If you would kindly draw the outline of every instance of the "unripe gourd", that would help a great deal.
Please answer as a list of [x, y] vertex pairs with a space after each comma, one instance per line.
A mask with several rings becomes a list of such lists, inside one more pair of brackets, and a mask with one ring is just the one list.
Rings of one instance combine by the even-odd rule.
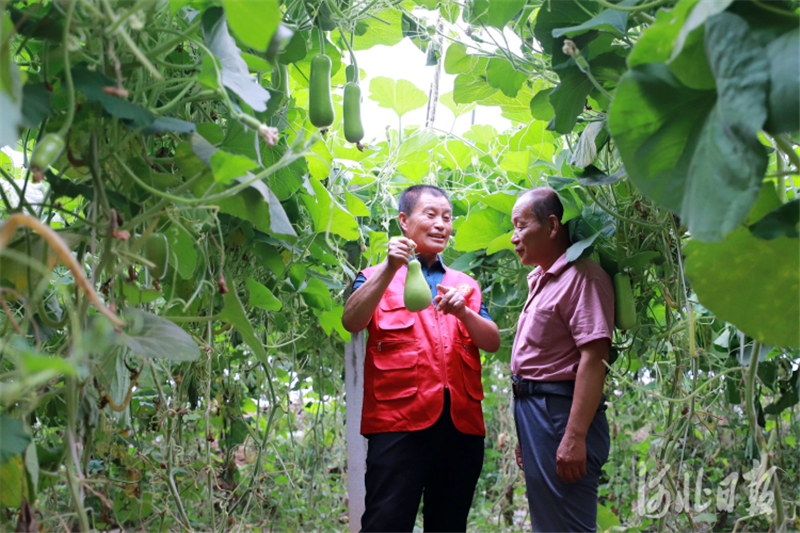
[[625, 330], [631, 329], [636, 326], [637, 322], [635, 303], [630, 278], [627, 274], [621, 273], [617, 273], [614, 277], [615, 299], [615, 324], [618, 329]]
[[312, 125], [321, 129], [325, 129], [331, 126], [334, 121], [334, 116], [333, 103], [331, 97], [331, 87], [330, 83], [331, 73], [331, 62], [330, 58], [323, 54], [316, 54], [312, 59], [311, 64], [309, 86], [309, 119]]
[[431, 290], [422, 273], [421, 265], [419, 261], [415, 259], [409, 262], [405, 284], [404, 293], [404, 305], [409, 311], [416, 312], [426, 309], [431, 305], [432, 301]]
[[156, 265], [152, 268], [147, 268], [149, 276], [159, 280], [163, 278], [166, 273], [168, 265], [169, 251], [168, 241], [165, 235], [158, 233], [153, 233], [146, 242], [144, 253], [146, 259]]
[[364, 132], [361, 120], [360, 110], [361, 100], [361, 93], [359, 85], [354, 82], [347, 82], [344, 88], [343, 117], [344, 115], [344, 132], [345, 138], [348, 142], [357, 144], [364, 138]]

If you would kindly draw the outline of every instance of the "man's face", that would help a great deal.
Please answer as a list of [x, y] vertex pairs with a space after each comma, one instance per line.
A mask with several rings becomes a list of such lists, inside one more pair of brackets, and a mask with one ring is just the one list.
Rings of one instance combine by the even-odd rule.
[[539, 265], [541, 258], [546, 257], [548, 252], [553, 245], [550, 223], [539, 223], [532, 211], [532, 200], [528, 194], [517, 200], [512, 210], [512, 221], [514, 228], [511, 241], [523, 265]]
[[400, 213], [399, 218], [400, 225], [404, 232], [405, 236], [416, 242], [416, 253], [440, 253], [445, 249], [452, 231], [452, 209], [447, 198], [439, 196], [434, 196], [428, 193], [422, 193], [411, 215]]

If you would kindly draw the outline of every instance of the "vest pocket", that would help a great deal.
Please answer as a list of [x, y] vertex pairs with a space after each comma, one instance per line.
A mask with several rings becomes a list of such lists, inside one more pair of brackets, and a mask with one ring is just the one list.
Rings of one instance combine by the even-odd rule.
[[374, 397], [379, 401], [385, 401], [405, 398], [415, 395], [418, 389], [418, 375], [417, 364], [419, 348], [417, 342], [380, 342], [372, 350], [372, 359], [376, 370], [374, 374], [373, 387]]
[[405, 308], [402, 294], [388, 294], [380, 301], [377, 321], [377, 325], [380, 330], [395, 332], [395, 331], [410, 328], [414, 325], [416, 316]]
[[466, 344], [460, 342], [458, 349], [461, 355], [462, 361], [463, 378], [466, 390], [470, 397], [479, 401], [484, 398], [484, 394], [481, 379], [481, 365], [478, 353], [473, 355], [468, 349]]

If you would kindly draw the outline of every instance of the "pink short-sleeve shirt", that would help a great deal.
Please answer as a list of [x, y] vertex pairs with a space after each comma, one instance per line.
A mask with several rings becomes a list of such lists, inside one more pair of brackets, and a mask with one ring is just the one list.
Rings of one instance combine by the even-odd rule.
[[612, 339], [614, 322], [614, 291], [611, 279], [599, 265], [590, 259], [584, 257], [568, 264], [565, 253], [545, 273], [539, 266], [528, 275], [529, 295], [518, 321], [518, 327], [512, 351], [511, 368], [513, 373], [527, 379], [542, 381], [575, 380], [580, 359], [579, 347], [593, 340], [604, 338]]

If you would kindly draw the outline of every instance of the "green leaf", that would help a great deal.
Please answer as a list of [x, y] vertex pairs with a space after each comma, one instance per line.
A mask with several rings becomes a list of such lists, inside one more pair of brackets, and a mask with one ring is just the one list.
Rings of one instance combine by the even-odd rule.
[[318, 317], [321, 326], [326, 335], [330, 336], [333, 330], [335, 329], [346, 343], [351, 341], [351, 335], [343, 326], [342, 321], [344, 306], [339, 305], [333, 307], [330, 311], [324, 311], [320, 313]]
[[348, 240], [355, 240], [359, 238], [358, 224], [353, 215], [340, 205], [317, 179], [312, 177], [308, 179], [315, 196], [308, 194], [303, 194], [303, 200], [312, 217], [316, 233], [332, 233], [337, 234]]
[[370, 85], [370, 93], [369, 98], [378, 103], [379, 107], [390, 109], [394, 111], [401, 117], [408, 112], [418, 109], [424, 106], [428, 101], [426, 94], [411, 82], [406, 80], [400, 80], [396, 81], [386, 77], [376, 77], [371, 80]]
[[682, 52], [683, 47], [691, 33], [705, 23], [707, 19], [725, 11], [733, 0], [701, 0], [697, 3], [691, 2], [686, 2], [693, 5], [675, 40], [670, 41], [674, 43], [670, 59], [674, 59]]
[[489, 125], [473, 125], [468, 131], [463, 134], [463, 138], [474, 141], [479, 146], [488, 147], [497, 137], [498, 133], [496, 129]]
[[179, 361], [194, 361], [200, 356], [200, 350], [189, 333], [167, 319], [139, 309], [128, 307], [123, 311], [123, 318], [127, 323], [122, 333], [114, 333], [114, 344], [128, 347], [134, 355], [151, 358], [161, 358]]
[[555, 110], [550, 102], [549, 97], [555, 88], [547, 88], [536, 93], [536, 95], [530, 100], [530, 112], [534, 119], [549, 122], [555, 115]]
[[797, 324], [800, 320], [800, 307], [796, 296], [800, 286], [800, 258], [797, 253], [799, 240], [781, 237], [771, 240], [762, 240], [755, 237], [745, 228], [739, 228], [728, 235], [724, 241], [717, 243], [705, 243], [694, 240], [690, 241], [685, 248], [686, 258], [686, 272], [699, 299], [701, 304], [721, 319], [730, 322], [746, 334], [768, 345], [800, 347], [800, 336]]
[[490, 255], [502, 250], [514, 250], [514, 244], [510, 241], [514, 231], [511, 231], [494, 239], [489, 245], [486, 250], [486, 254]]
[[241, 56], [245, 61], [247, 65], [249, 70], [253, 72], [271, 72], [273, 67], [265, 60], [261, 58], [251, 54], [247, 53], [242, 53]]
[[151, 135], [159, 133], [171, 132], [182, 133], [194, 133], [196, 130], [196, 125], [193, 123], [170, 117], [157, 117], [153, 122], [146, 127], [142, 129], [141, 133], [145, 135]]
[[458, 75], [454, 81], [453, 100], [459, 104], [469, 104], [475, 102], [482, 102], [492, 96], [499, 91], [488, 84], [483, 74], [462, 74]]
[[243, 340], [259, 360], [270, 369], [271, 365], [263, 345], [258, 339], [239, 299], [234, 277], [228, 272], [225, 277], [228, 292], [223, 295], [224, 306], [217, 318], [222, 321], [232, 325], [239, 333]]
[[241, 41], [251, 47], [261, 51], [266, 51], [272, 36], [282, 19], [278, 0], [224, 0], [223, 3], [229, 26]]
[[557, 39], [553, 37], [553, 32], [558, 29], [580, 25], [592, 18], [593, 14], [585, 10], [586, 5], [581, 6], [574, 0], [558, 0], [544, 3], [538, 13], [534, 30], [534, 36], [548, 55], [554, 56], [556, 51], [560, 52], [563, 39]]
[[766, 118], [767, 65], [764, 51], [752, 37], [745, 21], [736, 15], [725, 13], [710, 18], [706, 26], [706, 39], [709, 62], [716, 77], [718, 98], [710, 91], [698, 91], [684, 87], [663, 64], [642, 65], [629, 71], [620, 81], [609, 117], [609, 126], [631, 180], [650, 199], [678, 213], [695, 238], [702, 240], [720, 240], [743, 221], [757, 197], [767, 163], [766, 151], [756, 136]]
[[783, 394], [782, 394], [779, 400], [768, 405], [764, 409], [764, 413], [770, 415], [776, 415], [800, 402], [797, 392], [793, 391], [789, 391]]
[[367, 31], [362, 35], [356, 35], [353, 41], [353, 51], [366, 50], [378, 45], [392, 46], [398, 43], [403, 39], [402, 30], [402, 15], [399, 9], [388, 9], [374, 13], [375, 18], [368, 19], [367, 25], [368, 25]]
[[502, 235], [506, 232], [503, 226], [504, 214], [492, 208], [489, 208], [478, 211], [472, 211], [466, 219], [459, 227], [456, 236], [456, 241], [455, 250], [459, 251], [468, 252], [487, 248], [494, 240]]
[[605, 121], [598, 121], [587, 124], [580, 136], [577, 143], [574, 148], [569, 160], [569, 165], [583, 169], [592, 163], [596, 158], [598, 149], [595, 140], [603, 132]]
[[0, 117], [0, 147], [7, 146], [15, 147], [19, 138], [18, 128], [23, 121], [22, 107], [23, 99], [20, 71], [12, 56], [13, 48], [10, 44], [16, 30], [8, 12], [3, 12], [0, 21], [0, 40], [3, 44], [0, 48]]
[[252, 278], [248, 278], [246, 281], [246, 286], [250, 295], [249, 304], [252, 307], [259, 307], [268, 311], [278, 311], [281, 309], [282, 305], [281, 301], [276, 298], [268, 288]]
[[26, 83], [23, 88], [22, 122], [24, 127], [31, 128], [37, 128], [45, 118], [49, 117], [52, 113], [51, 94], [46, 88], [44, 83]]
[[[202, 29], [205, 42], [219, 63], [223, 85], [235, 93], [256, 112], [261, 112], [267, 109], [266, 103], [270, 97], [270, 93], [260, 85], [250, 75], [247, 64], [241, 56], [241, 52], [229, 33], [225, 15], [220, 7], [210, 7], [202, 14]], [[247, 4], [249, 0], [244, 0], [240, 3]]]
[[161, 290], [143, 288], [131, 283], [124, 283], [121, 285], [123, 294], [127, 303], [136, 305], [155, 301], [162, 297]]
[[613, 512], [601, 504], [597, 503], [597, 529], [601, 532], [605, 532], [614, 527], [620, 525], [620, 520]]
[[98, 70], [89, 70], [87, 63], [80, 63], [71, 69], [75, 89], [84, 93], [88, 100], [100, 102], [105, 110], [109, 114], [122, 120], [130, 128], [135, 129], [150, 126], [156, 117], [144, 108], [117, 96], [106, 94], [102, 89], [109, 86], [116, 87], [117, 82]]
[[524, 8], [526, 4], [526, 0], [504, 0], [500, 1], [480, 0], [468, 0], [467, 4], [468, 14], [468, 21], [472, 24], [490, 26], [502, 30], [506, 24]]
[[244, 156], [231, 154], [221, 150], [218, 150], [211, 156], [210, 161], [213, 172], [214, 178], [218, 183], [229, 184], [235, 178], [247, 176], [247, 171], [252, 170], [258, 167], [258, 163]]
[[330, 310], [332, 307], [332, 303], [329, 290], [321, 280], [312, 277], [308, 279], [307, 285], [300, 293], [304, 301], [311, 307], [322, 310]]
[[168, 240], [168, 245], [170, 256], [170, 264], [177, 269], [178, 273], [182, 279], [186, 280], [190, 279], [195, 269], [197, 261], [197, 254], [194, 247], [194, 242], [191, 236], [185, 230], [174, 224], [164, 233]]
[[0, 464], [5, 463], [14, 456], [23, 453], [32, 440], [31, 437], [25, 429], [22, 420], [10, 417], [5, 414], [0, 414]]
[[370, 212], [363, 201], [348, 191], [345, 191], [345, 196], [346, 208], [352, 215], [357, 217], [361, 216], [366, 217], [370, 216]]
[[278, 61], [282, 64], [287, 65], [291, 63], [296, 63], [302, 61], [308, 55], [306, 41], [308, 37], [308, 32], [303, 32], [295, 31], [289, 42], [278, 57]]
[[751, 208], [744, 222], [747, 225], [752, 225], [774, 210], [780, 207], [782, 203], [778, 196], [776, 188], [774, 183], [770, 181], [763, 181], [757, 200]]
[[[627, 26], [628, 12], [614, 9], [608, 9], [601, 12], [587, 21], [579, 25], [556, 29], [552, 30], [552, 37], [557, 38], [563, 36], [571, 38], [591, 30], [596, 30], [608, 32], [618, 38], [622, 38], [626, 32]], [[631, 8], [640, 0], [624, 0], [617, 5]]]
[[781, 36], [770, 43], [767, 47], [770, 77], [770, 87], [768, 99], [769, 116], [765, 129], [774, 134], [789, 132], [797, 132], [800, 128], [800, 98], [797, 97], [800, 92], [800, 63], [797, 52], [800, 47], [800, 30], [795, 30]]
[[471, 162], [474, 153], [472, 148], [463, 142], [458, 140], [453, 140], [440, 143], [434, 150], [434, 154], [440, 161], [445, 168], [465, 170]]
[[488, 85], [494, 88], [499, 89], [507, 96], [513, 98], [515, 97], [524, 83], [528, 78], [528, 74], [524, 72], [518, 71], [513, 67], [509, 61], [499, 58], [493, 58], [488, 61], [486, 69], [486, 74]]
[[797, 238], [800, 234], [798, 230], [798, 223], [800, 223], [800, 199], [794, 199], [771, 212], [749, 227], [750, 231], [756, 236], [761, 239], [770, 240], [783, 236], [793, 238]]
[[567, 249], [566, 256], [567, 262], [571, 262], [576, 260], [583, 255], [583, 254], [589, 247], [593, 245], [594, 241], [601, 235], [601, 231], [597, 231], [589, 236], [574, 243]]
[[503, 157], [502, 161], [500, 163], [500, 168], [505, 170], [522, 174], [527, 174], [531, 154], [530, 151], [522, 151], [520, 152], [506, 152]]
[[23, 461], [21, 455], [15, 455], [6, 462], [0, 464], [0, 499], [3, 508], [16, 508], [21, 506], [23, 493], [23, 476], [24, 472], [23, 465]]
[[702, 25], [688, 34], [686, 44], [678, 55], [671, 61], [673, 46], [687, 17], [698, 0], [682, 0], [671, 10], [664, 9], [657, 11], [655, 23], [645, 29], [628, 58], [629, 68], [648, 63], [666, 63], [674, 75], [687, 87], [700, 90], [712, 89], [716, 86], [705, 52], [704, 43], [704, 29]]
[[478, 68], [481, 57], [467, 54], [466, 46], [460, 43], [454, 43], [449, 45], [445, 54], [444, 65], [445, 72], [448, 74], [466, 74], [471, 73]]
[[480, 201], [488, 206], [508, 215], [511, 215], [513, 207], [517, 198], [516, 194], [503, 192], [499, 192], [490, 195], [486, 195], [481, 198]]
[[438, 102], [440, 103], [450, 110], [456, 118], [465, 114], [475, 109], [476, 105], [475, 103], [465, 104], [457, 104], [453, 99], [453, 90], [444, 94], [440, 95]]

